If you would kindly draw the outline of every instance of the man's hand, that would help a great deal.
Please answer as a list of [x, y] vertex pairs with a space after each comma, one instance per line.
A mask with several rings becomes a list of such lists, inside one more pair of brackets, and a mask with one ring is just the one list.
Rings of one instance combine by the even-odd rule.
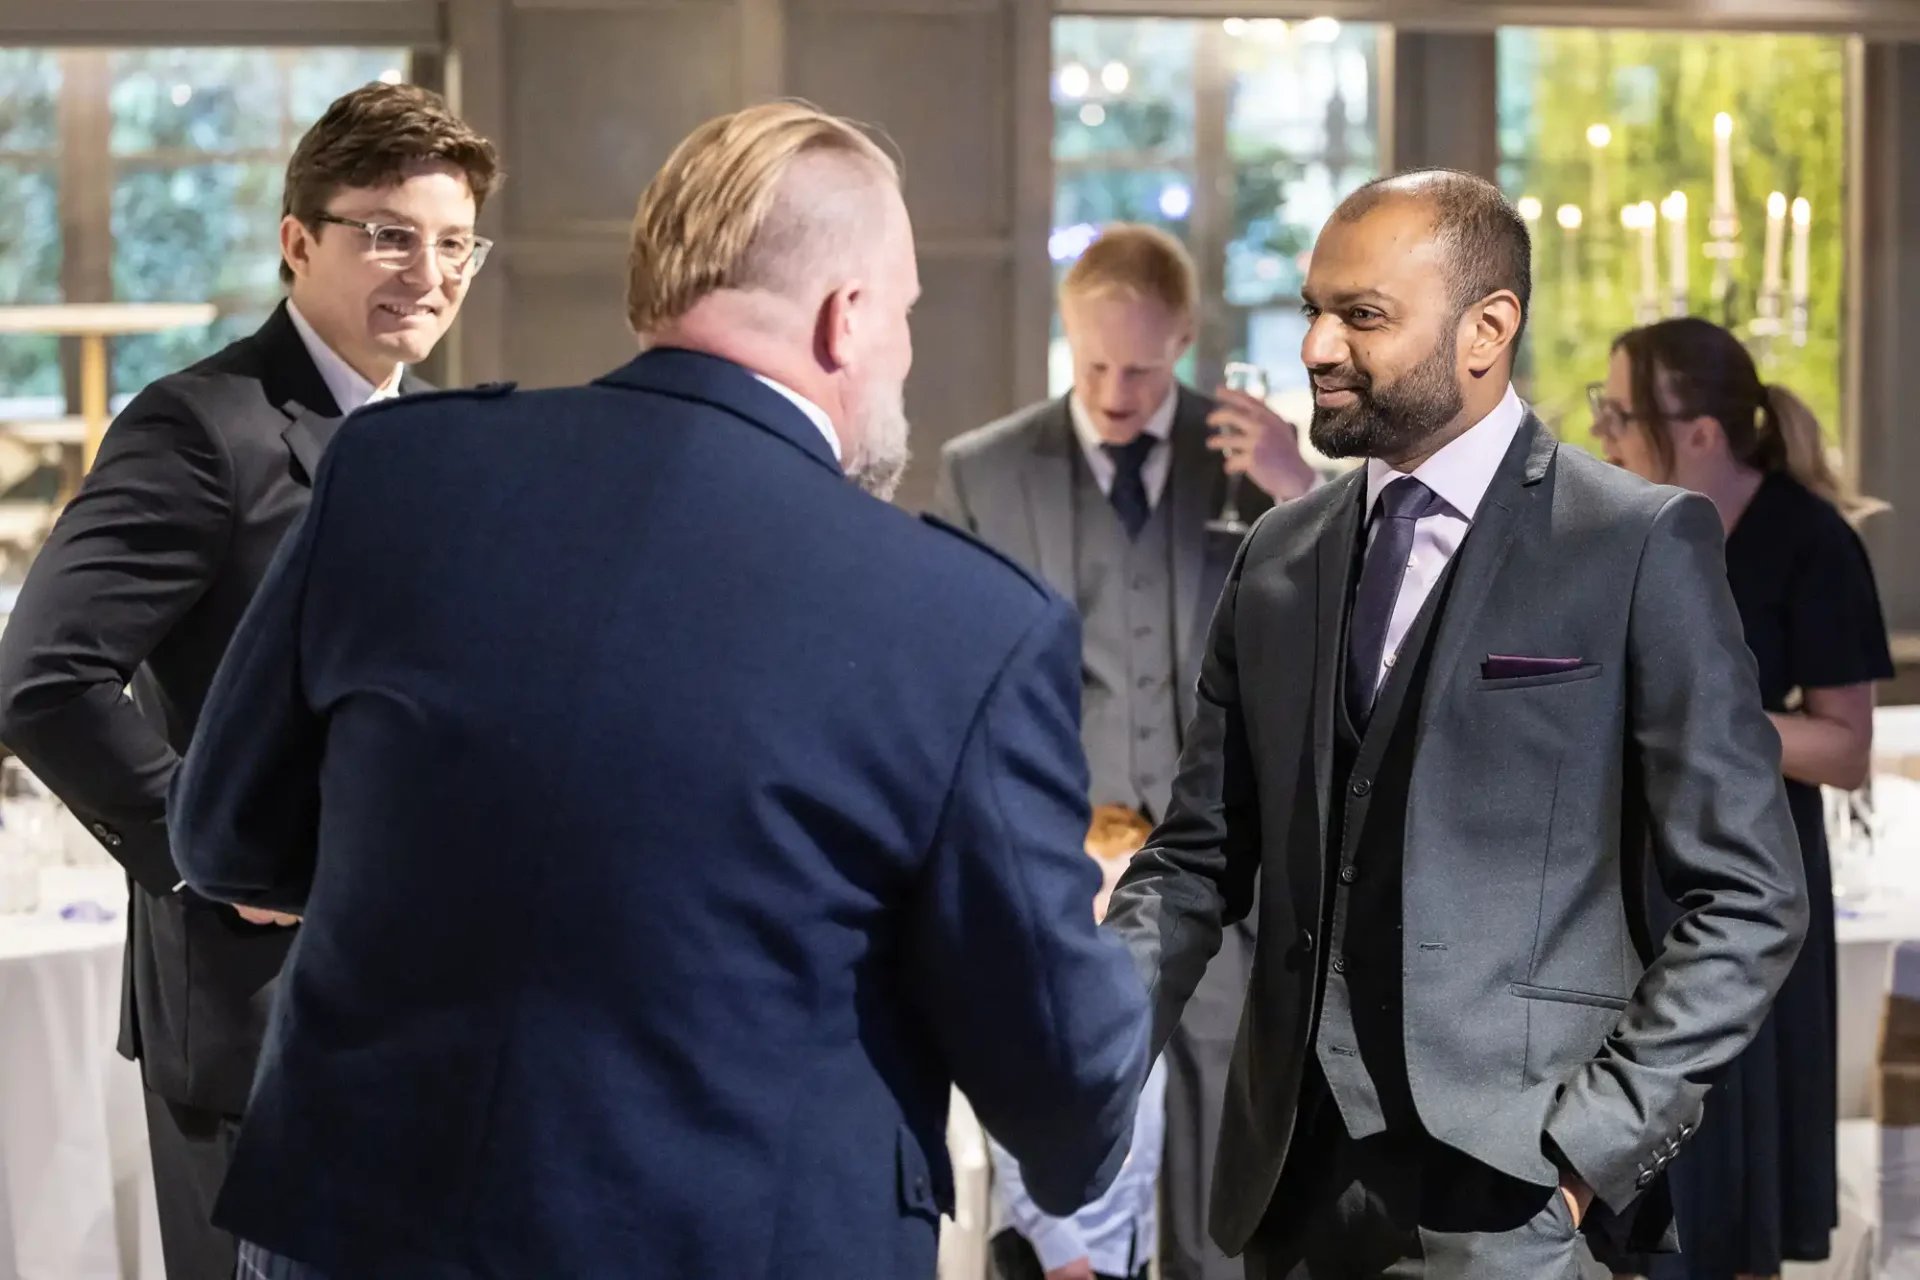
[[1584, 1222], [1594, 1196], [1593, 1190], [1577, 1177], [1565, 1175], [1560, 1186], [1560, 1193], [1564, 1196], [1569, 1207], [1574, 1225], [1578, 1229]]
[[247, 922], [257, 925], [274, 925], [282, 927], [289, 927], [300, 923], [300, 916], [259, 908], [236, 904], [233, 909]]
[[1215, 393], [1216, 407], [1206, 421], [1218, 432], [1209, 438], [1208, 447], [1224, 454], [1226, 472], [1245, 475], [1277, 502], [1298, 497], [1313, 486], [1317, 474], [1301, 454], [1297, 429], [1260, 400], [1241, 391], [1222, 388]]
[[1095, 1280], [1095, 1275], [1088, 1257], [1083, 1257], [1045, 1273], [1046, 1280]]

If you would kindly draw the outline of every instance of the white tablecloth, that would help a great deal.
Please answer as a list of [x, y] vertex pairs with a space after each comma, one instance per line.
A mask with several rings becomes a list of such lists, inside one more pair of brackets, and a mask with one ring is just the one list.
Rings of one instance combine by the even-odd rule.
[[[54, 869], [41, 873], [41, 910], [33, 915], [0, 915], [0, 1280], [164, 1280], [138, 1070], [116, 1054], [127, 890], [122, 872], [110, 869]], [[61, 920], [59, 909], [84, 898], [115, 913], [107, 924]]]

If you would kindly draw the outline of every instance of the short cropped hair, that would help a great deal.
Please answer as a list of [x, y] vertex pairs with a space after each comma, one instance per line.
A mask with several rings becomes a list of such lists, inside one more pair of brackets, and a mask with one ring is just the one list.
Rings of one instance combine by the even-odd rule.
[[[338, 97], [301, 139], [287, 165], [281, 210], [315, 231], [328, 203], [343, 189], [384, 187], [403, 181], [411, 167], [426, 161], [443, 161], [463, 170], [478, 210], [505, 179], [495, 147], [456, 116], [438, 94], [418, 86], [375, 81]], [[294, 275], [283, 259], [280, 270], [282, 280], [290, 283]]]
[[679, 318], [707, 295], [721, 289], [783, 288], [795, 270], [807, 269], [808, 236], [820, 233], [803, 217], [776, 217], [777, 188], [793, 162], [802, 157], [822, 157], [846, 167], [849, 186], [874, 176], [897, 187], [900, 173], [894, 161], [859, 125], [795, 100], [753, 106], [703, 123], [678, 146], [644, 192], [633, 224], [628, 265], [628, 320], [642, 336]]
[[1522, 333], [1530, 310], [1532, 243], [1526, 220], [1495, 185], [1475, 175], [1450, 169], [1421, 169], [1374, 180], [1357, 189], [1335, 210], [1334, 219], [1343, 222], [1357, 221], [1389, 199], [1397, 197], [1421, 201], [1433, 211], [1435, 233], [1445, 254], [1456, 316], [1495, 291], [1509, 290], [1520, 300]]
[[1107, 226], [1068, 269], [1060, 288], [1062, 298], [1118, 294], [1155, 300], [1176, 316], [1191, 320], [1197, 312], [1198, 290], [1195, 263], [1182, 243], [1166, 231], [1144, 224], [1118, 223]]

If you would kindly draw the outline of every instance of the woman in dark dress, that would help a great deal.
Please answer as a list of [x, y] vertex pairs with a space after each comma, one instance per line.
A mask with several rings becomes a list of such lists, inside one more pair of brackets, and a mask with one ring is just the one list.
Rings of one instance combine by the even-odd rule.
[[[1822, 1261], [1837, 1221], [1835, 936], [1831, 877], [1819, 787], [1859, 788], [1868, 778], [1874, 683], [1894, 673], [1868, 556], [1850, 523], [1878, 507], [1846, 491], [1826, 464], [1817, 424], [1803, 402], [1782, 388], [1764, 385], [1748, 352], [1730, 332], [1702, 319], [1678, 319], [1636, 329], [1616, 340], [1605, 385], [1593, 387], [1594, 431], [1611, 461], [1649, 479], [1693, 489], [1714, 501], [1727, 531], [1726, 566], [1766, 708], [1780, 734], [1786, 787], [1810, 884], [1811, 924], [1803, 951], [1754, 1044], [1713, 1083], [1699, 1131], [1669, 1168], [1683, 1255], [1649, 1262], [1653, 1280], [1730, 1280], [1778, 1275], [1785, 1261]], [[1654, 922], [1671, 926], [1680, 913], [1654, 885]]]

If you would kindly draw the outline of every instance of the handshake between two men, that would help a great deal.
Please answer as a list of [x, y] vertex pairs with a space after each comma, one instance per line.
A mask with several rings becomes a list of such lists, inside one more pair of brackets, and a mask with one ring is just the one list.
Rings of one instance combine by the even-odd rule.
[[[859, 129], [801, 104], [777, 103], [702, 125], [655, 176], [635, 217], [627, 299], [644, 352], [587, 387], [437, 393], [369, 404], [332, 436], [310, 502], [234, 634], [169, 797], [170, 846], [202, 896], [301, 917], [215, 1221], [307, 1275], [930, 1277], [953, 1185], [943, 1143], [950, 1088], [961, 1088], [1044, 1212], [1067, 1216], [1111, 1187], [1134, 1143], [1142, 1086], [1230, 928], [1259, 921], [1219, 1136], [1210, 1234], [1258, 1280], [1369, 1274], [1493, 1280], [1589, 1275], [1597, 1254], [1671, 1245], [1661, 1173], [1699, 1121], [1705, 1080], [1753, 1036], [1805, 933], [1805, 891], [1768, 724], [1722, 571], [1715, 512], [1561, 448], [1508, 385], [1528, 292], [1527, 227], [1493, 186], [1458, 173], [1411, 174], [1364, 188], [1327, 225], [1308, 270], [1315, 447], [1368, 463], [1275, 509], [1220, 553], [1210, 625], [1193, 632], [1170, 801], [1096, 924], [1082, 737], [1082, 618], [1046, 576], [883, 502], [906, 459], [902, 399], [918, 270], [894, 162]], [[1665, 940], [1635, 941], [1647, 854], [1690, 910]], [[1572, 652], [1581, 660], [1517, 679], [1485, 676], [1483, 655]], [[1197, 609], [1202, 577], [1169, 551], [1174, 595]], [[1107, 499], [1067, 488], [1068, 514]]]

